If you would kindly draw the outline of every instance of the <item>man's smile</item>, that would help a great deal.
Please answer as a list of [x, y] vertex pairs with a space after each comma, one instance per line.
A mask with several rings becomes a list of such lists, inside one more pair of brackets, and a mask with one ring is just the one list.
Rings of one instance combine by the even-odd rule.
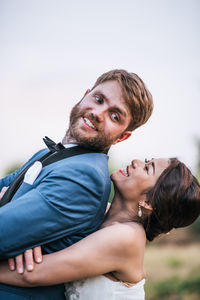
[[97, 129], [92, 122], [92, 121], [85, 117], [83, 117], [84, 124], [88, 127], [89, 127], [90, 130], [97, 131]]

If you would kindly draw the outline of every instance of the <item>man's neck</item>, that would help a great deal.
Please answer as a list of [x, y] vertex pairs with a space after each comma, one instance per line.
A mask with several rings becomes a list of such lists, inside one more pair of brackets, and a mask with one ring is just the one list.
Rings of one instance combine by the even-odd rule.
[[68, 129], [63, 139], [62, 140], [62, 144], [64, 145], [68, 144], [69, 146], [69, 144], [78, 145], [92, 150], [92, 149], [96, 152], [103, 153], [107, 154], [109, 150], [109, 148], [104, 150], [103, 152], [103, 150], [93, 149], [93, 147], [90, 147], [88, 144], [87, 147], [83, 144], [80, 145], [75, 138], [70, 135], [70, 133], [69, 129]]
[[68, 130], [65, 135], [62, 141], [62, 143], [63, 145], [68, 144], [76, 144], [77, 145], [78, 144], [75, 138], [71, 137], [69, 133], [69, 130]]

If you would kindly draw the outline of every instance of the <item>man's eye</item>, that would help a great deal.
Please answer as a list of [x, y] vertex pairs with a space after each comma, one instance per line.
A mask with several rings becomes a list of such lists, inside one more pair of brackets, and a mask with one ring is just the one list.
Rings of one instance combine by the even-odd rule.
[[104, 103], [103, 102], [103, 99], [99, 96], [95, 96], [95, 100], [100, 104]]
[[119, 121], [119, 118], [117, 114], [116, 113], [112, 113], [111, 115], [113, 120], [114, 119], [115, 121]]
[[149, 161], [146, 157], [145, 159], [145, 163], [148, 163]]
[[145, 170], [147, 173], [148, 175], [148, 169], [149, 171], [148, 165], [145, 165]]

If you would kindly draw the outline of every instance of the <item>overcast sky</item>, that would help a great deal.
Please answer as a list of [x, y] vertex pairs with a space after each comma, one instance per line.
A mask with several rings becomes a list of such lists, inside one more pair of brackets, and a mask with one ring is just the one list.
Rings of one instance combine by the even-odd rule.
[[112, 164], [124, 166], [133, 158], [170, 157], [177, 156], [190, 166], [194, 172], [197, 156], [195, 140], [200, 137], [200, 59], [200, 0], [98, 0], [79, 0], [75, 1], [61, 0], [0, 0], [0, 97], [1, 101], [0, 118], [1, 137], [0, 160], [0, 170], [1, 176], [6, 168], [17, 162], [23, 162], [27, 159], [37, 150], [43, 147], [42, 137], [46, 135], [57, 141], [61, 140], [68, 124], [68, 118], [71, 107], [81, 98], [87, 88], [91, 87], [98, 76], [107, 71], [116, 68], [122, 68], [138, 74], [146, 83], [154, 98], [155, 108], [151, 119], [143, 126], [135, 131], [130, 139], [113, 147], [110, 153]]

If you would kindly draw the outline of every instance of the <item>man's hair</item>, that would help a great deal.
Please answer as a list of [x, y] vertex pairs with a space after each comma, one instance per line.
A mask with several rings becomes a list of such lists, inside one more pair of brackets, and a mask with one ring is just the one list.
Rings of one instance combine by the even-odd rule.
[[98, 85], [103, 83], [107, 81], [115, 80], [119, 83], [122, 90], [122, 95], [130, 111], [132, 117], [130, 123], [126, 129], [131, 131], [142, 125], [147, 122], [147, 121], [151, 115], [153, 108], [153, 101], [151, 93], [149, 92], [141, 78], [135, 73], [130, 73], [125, 70], [120, 69], [116, 69], [105, 73], [100, 76], [97, 80], [92, 88], [93, 89]]

